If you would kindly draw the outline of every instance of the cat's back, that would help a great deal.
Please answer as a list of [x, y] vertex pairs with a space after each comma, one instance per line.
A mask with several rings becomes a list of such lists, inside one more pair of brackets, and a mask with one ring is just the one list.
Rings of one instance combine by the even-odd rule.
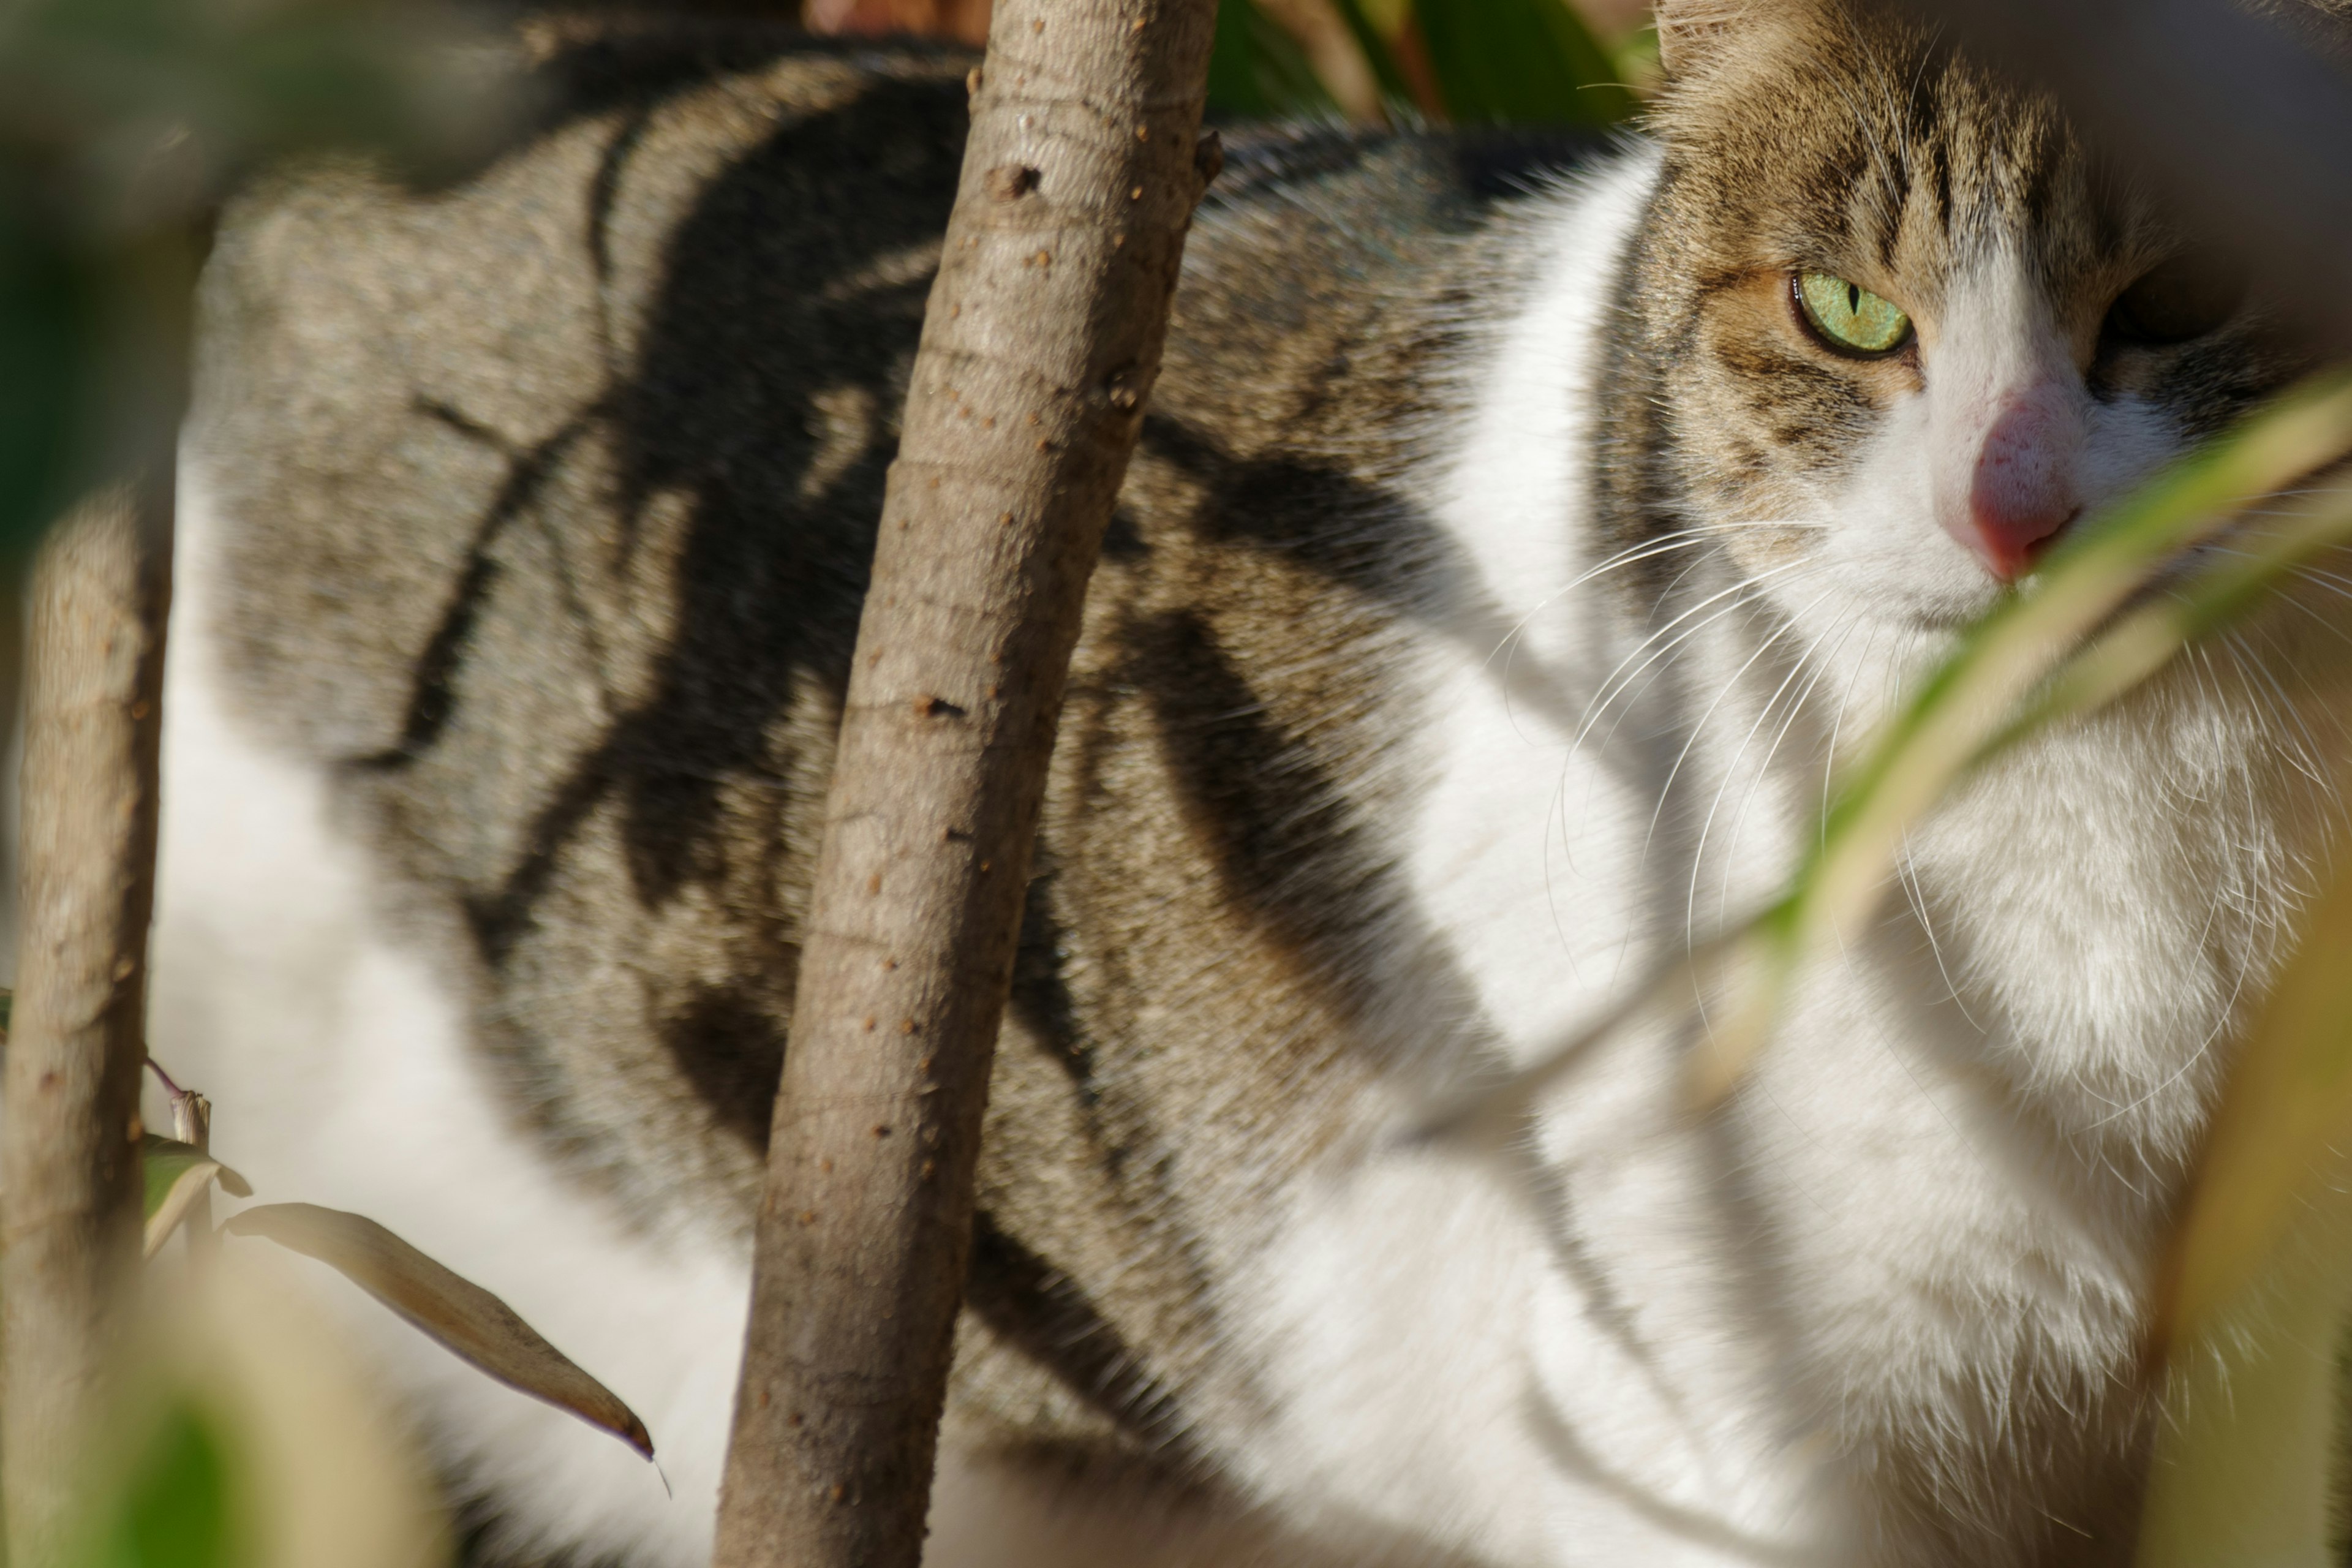
[[[477, 1033], [543, 1133], [635, 1205], [750, 1197], [791, 1000], [797, 927], [883, 479], [961, 160], [970, 56], [919, 47], [816, 45], [787, 32], [679, 26], [553, 40], [533, 73], [541, 109], [531, 133], [468, 182], [419, 193], [349, 165], [287, 174], [232, 210], [205, 285], [198, 443], [220, 514], [218, 639], [237, 708], [283, 744], [329, 768], [417, 921], [478, 987]], [[1467, 322], [1514, 282], [1496, 214], [1581, 151], [1573, 142], [1360, 136], [1328, 130], [1239, 135], [1192, 238], [1164, 369], [1089, 606], [1045, 847], [1071, 899], [1097, 867], [1103, 906], [1058, 912], [1116, 937], [1137, 925], [1120, 886], [1198, 891], [1201, 861], [1227, 868], [1226, 900], [1273, 900], [1265, 928], [1327, 963], [1376, 919], [1355, 820], [1404, 722], [1392, 634], [1429, 596], [1442, 545], [1409, 476], [1460, 392]], [[1168, 959], [1197, 973], [1214, 950]]]
[[[531, 129], [470, 180], [418, 192], [357, 164], [304, 168], [268, 180], [231, 208], [206, 278], [200, 405], [202, 448], [219, 457], [235, 593], [268, 609], [232, 616], [236, 662], [259, 709], [300, 726], [306, 745], [342, 761], [415, 750], [441, 701], [414, 678], [435, 660], [450, 595], [509, 521], [544, 500], [559, 502], [564, 532], [627, 545], [616, 565], [683, 575], [659, 548], [688, 511], [694, 539], [777, 557], [827, 622], [859, 585], [902, 393], [961, 162], [969, 54], [913, 45], [845, 47], [776, 28], [678, 25], [551, 34], [526, 76]], [[1333, 129], [1227, 135], [1227, 163], [1196, 224], [1144, 451], [1198, 471], [1210, 456], [1245, 464], [1285, 451], [1374, 484], [1399, 475], [1448, 398], [1463, 320], [1510, 282], [1508, 251], [1462, 244], [1497, 207], [1591, 150], [1571, 140], [1362, 136]], [[758, 571], [727, 584], [739, 596], [764, 584]]]

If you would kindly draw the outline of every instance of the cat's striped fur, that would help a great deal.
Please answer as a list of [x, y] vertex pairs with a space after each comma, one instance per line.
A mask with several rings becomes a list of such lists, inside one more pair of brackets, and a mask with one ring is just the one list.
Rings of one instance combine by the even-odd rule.
[[[1640, 964], [1769, 886], [1817, 805], [1823, 761], [1996, 585], [1933, 524], [1934, 453], [1967, 436], [1940, 367], [2074, 363], [2089, 505], [2284, 380], [2292, 340], [2252, 312], [2178, 351], [2111, 343], [2107, 309], [2179, 238], [2083, 154], [2054, 110], [1889, 22], [1818, 3], [1675, 7], [1654, 147], [1310, 133], [1241, 139], [1192, 236], [1165, 367], [1096, 581], [1072, 676], [992, 1108], [949, 1440], [960, 1464], [1067, 1467], [1262, 1510], [1268, 1562], [2002, 1563], [2126, 1561], [2149, 1426], [2128, 1367], [2144, 1268], [2213, 1080], [2206, 1041], [2242, 1014], [2291, 900], [2343, 748], [2319, 699], [2343, 674], [2324, 593], [2223, 669], [2189, 672], [1984, 779], [1915, 847], [1910, 905], [1843, 973], [1822, 976], [1743, 1102], [1704, 1129], [1672, 1120], [1674, 1038], [1629, 1039], [1500, 1165], [1394, 1150], [1387, 1135], [1435, 1089], [1543, 1043]], [[743, 1259], [839, 698], [896, 413], [955, 174], [967, 58], [908, 48], [821, 48], [748, 29], [552, 32], [546, 122], [466, 186], [414, 196], [352, 167], [285, 174], [230, 214], [205, 289], [192, 582], [170, 744], [193, 784], [171, 806], [157, 1051], [209, 1076], [226, 1151], [257, 1180], [378, 1213], [544, 1317], [683, 1454], [680, 1504], [625, 1495], [549, 1431], [420, 1373], [450, 1451], [528, 1541], [688, 1563], [706, 1540]], [[271, 1136], [237, 1086], [306, 1070], [226, 1027], [239, 988], [320, 985], [350, 1100], [383, 1101], [397, 1178], [320, 1148], [316, 1099]], [[1785, 280], [1810, 265], [1900, 298], [1921, 325], [1911, 357], [1840, 363], [1802, 338]], [[314, 834], [352, 940], [331, 960], [281, 932], [313, 917], [239, 882], [260, 836]], [[436, 995], [385, 1040], [349, 978], [373, 963]], [[215, 816], [239, 790], [280, 790], [281, 815], [241, 828]], [[442, 1053], [416, 1092], [381, 1052]], [[942, 1561], [984, 1561], [979, 1546], [946, 1514]]]

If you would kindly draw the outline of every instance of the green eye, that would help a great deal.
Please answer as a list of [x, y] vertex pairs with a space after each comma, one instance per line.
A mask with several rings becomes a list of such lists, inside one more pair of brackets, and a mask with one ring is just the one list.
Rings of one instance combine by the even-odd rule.
[[1821, 272], [1807, 271], [1798, 274], [1794, 291], [1810, 324], [1832, 348], [1860, 355], [1883, 355], [1899, 347], [1910, 337], [1911, 321], [1906, 313], [1891, 302], [1844, 279]]

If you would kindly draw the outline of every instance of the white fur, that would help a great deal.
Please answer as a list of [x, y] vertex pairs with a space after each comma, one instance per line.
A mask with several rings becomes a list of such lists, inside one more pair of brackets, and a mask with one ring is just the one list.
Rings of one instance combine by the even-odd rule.
[[[1674, 1035], [1634, 1030], [1552, 1097], [1532, 1146], [1564, 1203], [1502, 1161], [1400, 1148], [1382, 1138], [1413, 1105], [1404, 1093], [1360, 1108], [1360, 1136], [1301, 1183], [1279, 1233], [1217, 1302], [1267, 1396], [1263, 1422], [1202, 1436], [1286, 1530], [1355, 1541], [1368, 1531], [1442, 1560], [1539, 1565], [1857, 1564], [1872, 1560], [1870, 1479], [1828, 1457], [1912, 1422], [1921, 1441], [1987, 1418], [1938, 1392], [1990, 1365], [2052, 1374], [2110, 1363], [2128, 1330], [2163, 1184], [2185, 1153], [2243, 940], [2217, 937], [2216, 900], [2257, 906], [2293, 869], [2284, 811], [2242, 765], [2265, 732], [2219, 706], [2197, 726], [2101, 722], [1989, 773], [1918, 837], [1907, 864], [1909, 909], [1806, 985], [1779, 1047], [1724, 1117], [1696, 1126], [1678, 1114]], [[1428, 776], [1406, 830], [1415, 936], [1469, 982], [1486, 1035], [1523, 1058], [1610, 1002], [1654, 952], [1744, 911], [1780, 877], [1818, 808], [1822, 767], [1992, 587], [1937, 521], [1937, 453], [2032, 356], [2023, 292], [1997, 270], [1966, 281], [1918, 396], [1890, 417], [1854, 479], [1817, 498], [1821, 549], [1752, 595], [1705, 540], [1667, 557], [1692, 573], [1677, 625], [1633, 626], [1597, 579], [1583, 490], [1596, 321], [1656, 163], [1637, 152], [1561, 194], [1525, 239], [1547, 258], [1529, 305], [1493, 334], [1475, 411], [1433, 484], [1435, 512], [1468, 562], [1448, 621], [1427, 631]], [[225, 706], [210, 639], [203, 469], [187, 474], [182, 608], [170, 673], [156, 1052], [221, 1106], [215, 1142], [262, 1192], [365, 1211], [498, 1292], [634, 1405], [659, 1442], [675, 1499], [610, 1439], [484, 1381], [354, 1301], [432, 1426], [529, 1532], [680, 1567], [705, 1560], [741, 1325], [744, 1256], [716, 1235], [635, 1236], [561, 1182], [499, 1114], [462, 1042], [463, 998], [383, 930], [366, 863], [332, 825], [325, 779], [247, 738]], [[1261, 1548], [1092, 1511], [1074, 1525], [950, 1455], [933, 1563], [1241, 1562]], [[2109, 496], [2170, 448], [2170, 433], [2144, 408], [2084, 411], [2084, 499]], [[1431, 973], [1427, 949], [1397, 954], [1399, 975]], [[1895, 1541], [1894, 1561], [1958, 1563]], [[1443, 1005], [1401, 996], [1399, 1016], [1436, 1016]]]

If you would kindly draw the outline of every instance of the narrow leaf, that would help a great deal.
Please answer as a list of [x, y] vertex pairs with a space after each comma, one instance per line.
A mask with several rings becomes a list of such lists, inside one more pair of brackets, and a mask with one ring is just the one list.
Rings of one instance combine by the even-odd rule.
[[565, 1410], [616, 1436], [650, 1460], [653, 1442], [640, 1420], [610, 1391], [562, 1354], [495, 1296], [425, 1256], [382, 1226], [365, 1217], [307, 1204], [292, 1203], [247, 1207], [223, 1226], [232, 1235], [262, 1237], [333, 1267], [410, 1323], [493, 1378]]
[[[1885, 893], [1905, 835], [1961, 774], [2039, 726], [2089, 710], [2160, 667], [2184, 641], [2242, 614], [2276, 579], [2352, 533], [2344, 496], [2329, 495], [2286, 510], [2231, 560], [2192, 577], [2175, 604], [2117, 613], [2154, 574], [2252, 502], [2342, 458], [2352, 446], [2352, 376], [2330, 372], [2260, 412], [2083, 529], [2011, 597], [1971, 628], [1841, 779], [1821, 836], [1780, 899], [1719, 939], [1729, 998], [1710, 1012], [1691, 1067], [1693, 1099], [1708, 1105], [1728, 1091], [1768, 1037], [1796, 973], [1809, 958], [1860, 929]], [[1693, 973], [1691, 954], [1663, 963], [1627, 999], [1491, 1087], [1433, 1117], [1423, 1134], [1437, 1137], [1495, 1125], [1495, 1117], [1524, 1106], [1559, 1073]]]
[[1630, 117], [1639, 106], [1632, 92], [1619, 79], [1615, 63], [1565, 0], [1424, 0], [1413, 9], [1430, 64], [1454, 122], [1612, 124]]
[[2352, 542], [2352, 489], [2328, 491], [2283, 506], [2258, 534], [2232, 537], [2232, 550], [2220, 563], [2195, 574], [2159, 599], [2125, 615], [2059, 670], [2006, 731], [1987, 747], [1987, 756], [2018, 741], [2047, 723], [2089, 712], [2126, 691], [2160, 668], [2189, 643], [2224, 629], [2256, 608], [2282, 579], [2326, 552]]
[[[1796, 973], [1805, 962], [1861, 928], [1885, 893], [1904, 837], [1963, 773], [2021, 733], [2013, 721], [2021, 703], [2164, 564], [2255, 500], [2340, 458], [2352, 444], [2352, 378], [2333, 372], [2277, 403], [2173, 468], [2074, 537], [2016, 594], [1964, 635], [1953, 653], [1896, 714], [1834, 796], [1821, 836], [1785, 898], [1752, 924], [1767, 951], [1694, 1057], [1694, 1097], [1708, 1104], [1728, 1091], [1767, 1037]], [[2044, 703], [2040, 722], [2068, 714]]]
[[1337, 107], [1297, 41], [1252, 0], [1219, 0], [1209, 77], [1209, 105], [1212, 112], [1243, 118], [1271, 118], [1335, 114]]

